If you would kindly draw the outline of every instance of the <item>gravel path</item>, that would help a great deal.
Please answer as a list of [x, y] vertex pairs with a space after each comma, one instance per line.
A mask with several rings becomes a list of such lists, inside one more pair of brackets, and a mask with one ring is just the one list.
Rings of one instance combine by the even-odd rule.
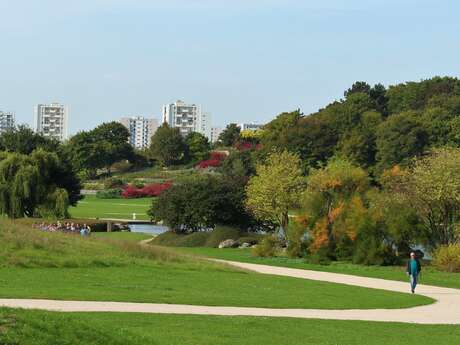
[[[418, 285], [417, 293], [434, 299], [438, 302], [429, 305], [404, 309], [343, 310], [289, 309], [252, 308], [234, 307], [200, 306], [166, 304], [140, 303], [108, 302], [44, 300], [20, 299], [0, 299], [0, 306], [16, 308], [35, 309], [69, 312], [129, 312], [171, 314], [221, 315], [232, 316], [255, 316], [309, 318], [327, 319], [381, 321], [427, 324], [460, 324], [460, 290], [424, 285]], [[271, 266], [219, 260], [214, 260], [226, 264], [264, 274], [284, 276], [337, 283], [370, 288], [376, 288], [391, 291], [409, 293], [409, 283], [341, 274]]]

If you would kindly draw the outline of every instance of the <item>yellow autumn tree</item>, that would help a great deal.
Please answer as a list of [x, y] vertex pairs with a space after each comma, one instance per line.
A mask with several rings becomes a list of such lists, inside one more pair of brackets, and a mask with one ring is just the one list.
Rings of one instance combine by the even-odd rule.
[[256, 218], [265, 221], [270, 221], [277, 225], [281, 230], [286, 238], [289, 221], [289, 211], [297, 207], [300, 203], [302, 194], [305, 189], [305, 177], [302, 175], [300, 159], [298, 155], [285, 151], [271, 153], [263, 164], [256, 165], [256, 175], [249, 180], [246, 190], [247, 196], [246, 205], [249, 211], [253, 213]]

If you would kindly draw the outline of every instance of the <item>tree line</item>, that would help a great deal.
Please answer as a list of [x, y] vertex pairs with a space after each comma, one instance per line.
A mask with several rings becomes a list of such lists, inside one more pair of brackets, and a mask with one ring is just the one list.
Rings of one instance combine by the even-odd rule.
[[[460, 157], [459, 153], [460, 113], [460, 80], [448, 77], [436, 77], [431, 79], [394, 85], [387, 88], [380, 84], [371, 86], [364, 82], [357, 82], [344, 92], [343, 99], [333, 102], [317, 112], [305, 116], [300, 110], [283, 113], [256, 132], [242, 132], [233, 124], [229, 125], [220, 137], [220, 145], [230, 148], [230, 154], [217, 171], [218, 177], [205, 182], [183, 181], [182, 188], [172, 189], [160, 197], [163, 201], [152, 207], [152, 217], [168, 221], [170, 215], [181, 214], [182, 219], [175, 219], [173, 229], [179, 232], [193, 231], [201, 227], [211, 227], [221, 221], [219, 209], [209, 208], [205, 202], [201, 203], [211, 214], [202, 213], [202, 217], [192, 218], [191, 209], [196, 216], [200, 214], [200, 200], [213, 199], [211, 184], [232, 182], [236, 189], [234, 193], [224, 193], [229, 202], [244, 215], [244, 226], [256, 229], [262, 225], [265, 230], [277, 232], [280, 240], [294, 256], [315, 256], [320, 260], [354, 259], [358, 262], [386, 264], [395, 263], [418, 243], [432, 249], [457, 243], [460, 237]], [[194, 183], [193, 192], [180, 202], [172, 200]], [[226, 224], [238, 224], [238, 219], [234, 218]]]

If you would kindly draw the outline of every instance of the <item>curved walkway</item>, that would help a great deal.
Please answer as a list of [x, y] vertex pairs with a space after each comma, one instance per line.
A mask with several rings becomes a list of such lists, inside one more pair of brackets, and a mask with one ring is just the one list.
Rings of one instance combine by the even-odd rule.
[[[230, 316], [251, 316], [313, 318], [322, 319], [379, 321], [430, 324], [460, 324], [460, 290], [424, 285], [420, 285], [416, 288], [418, 294], [433, 298], [436, 302], [429, 305], [404, 309], [342, 310], [292, 309], [249, 308], [237, 307], [199, 306], [167, 304], [141, 303], [107, 302], [11, 299], [0, 299], [0, 306], [6, 307], [69, 312], [129, 312], [171, 314], [219, 315]], [[377, 288], [385, 290], [408, 293], [409, 283], [341, 274], [245, 263], [220, 260], [215, 261], [263, 274], [275, 275], [330, 282], [370, 288]]]

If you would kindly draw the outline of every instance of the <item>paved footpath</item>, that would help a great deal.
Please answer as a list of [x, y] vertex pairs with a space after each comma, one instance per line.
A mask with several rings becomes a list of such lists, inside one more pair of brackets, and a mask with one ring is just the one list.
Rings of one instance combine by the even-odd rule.
[[[255, 316], [309, 318], [345, 320], [359, 320], [416, 323], [423, 324], [460, 324], [460, 290], [424, 285], [420, 285], [416, 287], [418, 294], [433, 298], [437, 301], [430, 305], [404, 309], [338, 310], [298, 309], [278, 309], [234, 307], [200, 306], [166, 304], [111, 302], [73, 301], [14, 299], [0, 299], [0, 306], [16, 308], [35, 309], [69, 312], [128, 312], [170, 314], [222, 315], [229, 316]], [[245, 263], [220, 260], [214, 260], [229, 265], [263, 274], [275, 275], [330, 282], [370, 288], [376, 288], [391, 291], [408, 293], [410, 283], [340, 274]]]

